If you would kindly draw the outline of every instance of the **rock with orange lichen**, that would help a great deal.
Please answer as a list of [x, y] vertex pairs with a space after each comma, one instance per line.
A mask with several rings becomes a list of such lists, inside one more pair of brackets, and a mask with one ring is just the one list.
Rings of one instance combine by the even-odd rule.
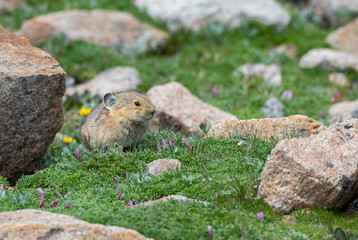
[[279, 142], [275, 148], [271, 151], [261, 176], [262, 181], [259, 189], [259, 193], [270, 206], [276, 210], [286, 214], [295, 209], [309, 208], [314, 206], [322, 208], [340, 210], [352, 201], [358, 198], [358, 119], [352, 119], [345, 122], [336, 124], [331, 126], [325, 131], [307, 138], [291, 139], [285, 139]]
[[45, 153], [52, 142], [57, 131], [62, 127], [63, 121], [62, 98], [65, 92], [65, 73], [57, 61], [50, 54], [30, 45], [28, 39], [15, 35], [0, 26], [0, 104], [1, 108], [0, 115], [0, 176], [8, 178], [12, 184], [24, 174], [30, 174], [41, 168], [42, 160]]
[[54, 240], [71, 239], [77, 240], [92, 239], [105, 239], [128, 240], [150, 240], [137, 232], [137, 231], [121, 227], [113, 226], [107, 226], [100, 224], [92, 224], [67, 215], [54, 213], [31, 209], [25, 209], [12, 212], [4, 212], [0, 213], [0, 235], [5, 239], [50, 239]]
[[240, 136], [244, 135], [247, 136], [255, 136], [267, 140], [281, 140], [286, 138], [299, 137], [307, 137], [319, 133], [327, 128], [320, 122], [310, 118], [306, 116], [298, 115], [293, 115], [293, 116], [278, 118], [251, 119], [249, 120], [238, 120], [222, 121], [216, 122], [207, 135], [207, 137], [221, 137], [226, 138]]

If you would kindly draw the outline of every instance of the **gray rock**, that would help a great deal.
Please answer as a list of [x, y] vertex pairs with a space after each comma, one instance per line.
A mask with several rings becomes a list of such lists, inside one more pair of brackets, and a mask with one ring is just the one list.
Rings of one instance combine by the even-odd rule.
[[49, 54], [37, 48], [31, 46], [28, 40], [13, 34], [0, 26], [0, 104], [1, 108], [0, 115], [0, 175], [7, 178], [13, 183], [24, 174], [30, 174], [41, 168], [42, 159], [49, 146], [52, 142], [57, 131], [62, 127], [63, 121], [62, 98], [65, 91], [65, 73], [56, 60]]
[[121, 227], [113, 226], [107, 226], [100, 224], [93, 224], [62, 214], [58, 214], [39, 210], [29, 209], [20, 210], [11, 212], [4, 212], [0, 213], [0, 236], [2, 236], [6, 239], [48, 239], [55, 240], [72, 239], [76, 240], [95, 239], [105, 239], [128, 240], [150, 240], [137, 232], [137, 231]]
[[244, 76], [248, 77], [252, 75], [258, 76], [262, 76], [265, 82], [275, 85], [280, 85], [282, 80], [282, 77], [281, 70], [280, 66], [273, 64], [269, 65], [258, 63], [256, 64], [246, 64], [242, 66], [235, 70], [233, 74], [236, 76], [240, 74], [238, 73], [242, 73]]
[[162, 174], [170, 169], [175, 169], [182, 166], [181, 162], [176, 159], [158, 159], [148, 164], [145, 170], [145, 173], [148, 173], [154, 176], [157, 176]]
[[79, 10], [72, 10], [47, 14], [30, 19], [23, 23], [21, 29], [18, 34], [27, 37], [33, 43], [37, 43], [43, 41], [49, 41], [51, 38], [51, 34], [58, 34], [63, 33], [71, 40], [82, 40], [105, 46], [110, 47], [115, 49], [124, 55], [133, 55], [142, 53], [151, 50], [156, 50], [165, 47], [169, 35], [165, 32], [155, 28], [141, 22], [128, 13], [117, 11], [98, 10], [91, 11]]
[[355, 109], [351, 114], [351, 117], [354, 118], [358, 118], [358, 107], [356, 108]]
[[330, 108], [329, 111], [329, 115], [327, 118], [327, 119], [331, 125], [337, 122], [345, 121], [351, 119], [354, 114], [354, 112], [358, 107], [358, 100], [354, 100], [356, 101], [345, 101], [333, 104]]
[[151, 17], [161, 19], [167, 22], [169, 28], [173, 33], [182, 27], [189, 30], [197, 31], [215, 21], [216, 21], [231, 28], [239, 27], [242, 23], [242, 17], [245, 16], [249, 20], [255, 20], [260, 22], [265, 25], [273, 25], [286, 26], [290, 21], [290, 15], [274, 0], [253, 0], [249, 1], [245, 0], [185, 0], [177, 1], [155, 0], [134, 0], [135, 5], [146, 10]]
[[314, 206], [322, 208], [340, 210], [348, 204], [358, 197], [358, 119], [352, 119], [345, 122], [330, 126], [327, 130], [307, 138], [292, 139], [288, 140], [284, 139], [278, 143], [269, 156], [261, 176], [262, 181], [259, 190], [259, 195], [264, 196], [267, 203], [276, 210], [286, 214], [295, 209], [309, 208]]
[[66, 94], [71, 96], [76, 93], [81, 94], [88, 92], [93, 96], [98, 95], [102, 98], [106, 93], [111, 92], [115, 92], [123, 90], [134, 90], [139, 86], [141, 82], [138, 71], [134, 68], [130, 67], [116, 67], [104, 71], [100, 73], [93, 79], [85, 83], [69, 87], [66, 90]]
[[345, 52], [328, 49], [314, 49], [305, 54], [300, 60], [299, 65], [304, 68], [309, 68], [320, 67], [324, 69], [328, 69], [332, 70], [338, 68], [336, 69], [341, 69], [352, 68], [358, 71], [358, 55], [353, 54]]
[[207, 125], [212, 126], [216, 121], [236, 119], [236, 117], [215, 107], [203, 102], [188, 91], [184, 86], [177, 82], [171, 82], [164, 85], [156, 86], [152, 87], [147, 93], [147, 95], [151, 101], [157, 107], [157, 113], [151, 123], [151, 128], [167, 129], [175, 131], [192, 132], [197, 131], [201, 131], [200, 125]]
[[326, 16], [328, 17], [341, 9], [345, 9], [345, 10], [354, 12], [358, 12], [358, 0], [309, 0], [309, 5], [313, 7], [316, 14], [320, 15], [321, 16]]
[[261, 112], [267, 117], [271, 118], [272, 117], [274, 118], [283, 117], [283, 104], [275, 97], [271, 97], [273, 98], [268, 99], [265, 103], [261, 108]]

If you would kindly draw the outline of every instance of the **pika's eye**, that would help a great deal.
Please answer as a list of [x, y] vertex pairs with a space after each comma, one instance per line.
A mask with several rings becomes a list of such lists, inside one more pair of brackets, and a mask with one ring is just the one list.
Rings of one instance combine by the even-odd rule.
[[137, 106], [138, 106], [142, 105], [137, 101], [136, 101], [133, 103]]

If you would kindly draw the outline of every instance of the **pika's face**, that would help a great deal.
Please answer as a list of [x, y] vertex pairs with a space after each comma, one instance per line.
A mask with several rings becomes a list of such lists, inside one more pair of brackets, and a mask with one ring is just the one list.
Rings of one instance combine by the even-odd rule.
[[103, 103], [106, 108], [114, 115], [116, 115], [124, 117], [131, 121], [144, 124], [148, 123], [153, 118], [156, 111], [155, 107], [146, 96], [133, 91], [121, 91], [123, 92], [112, 93], [108, 93], [104, 96]]

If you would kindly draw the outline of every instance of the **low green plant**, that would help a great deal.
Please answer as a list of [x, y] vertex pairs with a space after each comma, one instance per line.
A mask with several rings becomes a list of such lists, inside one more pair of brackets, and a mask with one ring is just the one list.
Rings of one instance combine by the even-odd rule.
[[336, 230], [334, 232], [333, 239], [336, 240], [358, 240], [358, 234], [356, 235], [352, 234], [354, 233], [349, 232], [345, 233], [342, 228], [336, 228]]

